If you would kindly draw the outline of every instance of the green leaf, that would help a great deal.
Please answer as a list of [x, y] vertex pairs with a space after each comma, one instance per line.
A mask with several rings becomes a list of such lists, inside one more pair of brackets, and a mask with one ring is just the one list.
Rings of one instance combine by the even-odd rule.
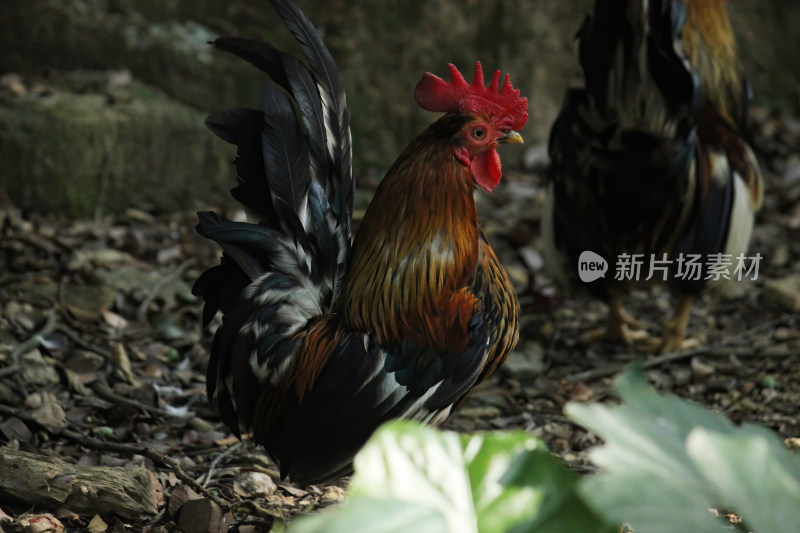
[[[452, 433], [438, 433], [431, 428], [405, 421], [394, 421], [380, 428], [356, 457], [354, 463], [355, 470], [348, 493], [353, 497], [364, 496], [414, 504], [440, 514], [447, 524], [447, 531], [476, 532], [476, 522], [469, 481], [462, 457], [462, 449], [457, 435]], [[390, 531], [391, 529], [376, 528], [376, 531]]]
[[712, 432], [699, 428], [692, 431], [687, 438], [687, 451], [721, 502], [741, 513], [744, 523], [757, 532], [782, 533], [794, 533], [800, 528], [800, 461], [787, 450], [776, 437], [762, 428], [744, 425], [736, 435], [726, 435]]
[[571, 531], [586, 533], [612, 533], [618, 529], [605, 522], [584, 502], [576, 491], [579, 479], [577, 475], [566, 467], [558, 458], [543, 449], [535, 449], [518, 457], [503, 477], [502, 481], [508, 485], [519, 486], [527, 486], [537, 489], [542, 497], [535, 517], [513, 529], [513, 533], [560, 533]]
[[518, 454], [526, 455], [532, 450], [543, 450], [544, 445], [522, 432], [494, 432], [468, 435], [461, 435], [461, 443], [478, 524], [478, 531], [507, 531], [511, 526], [532, 515], [541, 499], [541, 494], [537, 491], [501, 485], [500, 480]]
[[592, 451], [591, 458], [604, 472], [582, 482], [580, 491], [596, 511], [616, 522], [628, 522], [638, 531], [653, 533], [683, 531], [721, 533], [729, 530], [707, 510], [718, 505], [736, 509], [750, 528], [759, 532], [790, 531], [776, 528], [764, 517], [776, 508], [764, 501], [767, 494], [788, 509], [786, 515], [773, 517], [795, 528], [800, 521], [800, 494], [797, 490], [798, 471], [796, 458], [790, 456], [776, 436], [765, 429], [752, 426], [737, 427], [722, 415], [678, 399], [659, 395], [648, 385], [640, 368], [633, 368], [618, 378], [614, 384], [623, 405], [613, 406], [568, 404], [567, 415], [599, 434], [607, 444]]
[[[420, 532], [485, 533], [506, 532], [516, 525], [533, 520], [550, 487], [521, 484], [502, 484], [501, 479], [516, 459], [534, 453], [537, 460], [525, 464], [536, 472], [540, 461], [557, 461], [544, 449], [542, 444], [523, 432], [494, 432], [465, 435], [439, 431], [410, 421], [394, 421], [385, 425], [376, 432], [355, 459], [355, 472], [344, 503], [340, 507], [294, 522], [289, 530], [294, 533], [370, 531], [378, 533], [408, 531]], [[562, 482], [558, 477], [552, 477], [554, 482]]]
[[347, 501], [340, 506], [300, 518], [291, 523], [288, 530], [291, 533], [405, 533], [409, 531], [416, 533], [440, 533], [448, 530], [446, 521], [443, 514], [434, 509], [406, 502], [361, 496]]

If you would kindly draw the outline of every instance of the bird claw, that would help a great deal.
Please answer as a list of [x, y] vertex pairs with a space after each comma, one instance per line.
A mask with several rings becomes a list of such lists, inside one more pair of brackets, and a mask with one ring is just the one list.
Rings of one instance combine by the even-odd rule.
[[[605, 329], [596, 329], [585, 332], [581, 335], [580, 340], [582, 343], [587, 345], [602, 342], [610, 342], [627, 346], [633, 346], [652, 341], [650, 335], [641, 327], [631, 326], [626, 322], [620, 322], [618, 325], [614, 324], [609, 324]], [[642, 324], [635, 322], [640, 326]]]
[[[620, 307], [619, 312], [619, 320], [625, 325], [629, 326], [635, 330], [645, 330], [644, 324], [640, 321], [636, 319], [626, 311]], [[649, 338], [649, 336], [643, 331], [645, 337]]]
[[701, 346], [701, 342], [695, 338], [685, 338], [683, 334], [679, 334], [668, 328], [661, 340], [656, 344], [653, 345], [653, 350], [649, 353], [658, 354], [671, 353], [694, 349], [695, 349]]
[[691, 302], [691, 298], [687, 297], [682, 297], [677, 306], [673, 317], [665, 324], [663, 337], [661, 341], [652, 353], [668, 353], [681, 351], [698, 347], [701, 343], [696, 339], [686, 339], [686, 331], [689, 317]]

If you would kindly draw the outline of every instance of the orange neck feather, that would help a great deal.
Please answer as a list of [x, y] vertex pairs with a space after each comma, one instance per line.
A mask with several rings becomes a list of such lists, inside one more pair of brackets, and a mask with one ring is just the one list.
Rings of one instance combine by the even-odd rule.
[[701, 89], [705, 99], [733, 124], [738, 123], [740, 119], [742, 96], [742, 78], [736, 54], [736, 42], [723, 0], [686, 0], [687, 16], [683, 31], [683, 39], [684, 47], [700, 77]]
[[455, 158], [450, 128], [442, 128], [457, 118], [446, 116], [430, 127], [407, 147], [384, 178], [364, 216], [353, 244], [340, 311], [345, 326], [356, 331], [374, 332], [382, 343], [414, 337], [435, 346], [447, 344], [455, 337], [462, 343], [475, 303], [473, 296], [464, 293], [463, 287], [476, 270], [478, 254], [478, 221], [473, 198], [474, 182], [470, 169]]

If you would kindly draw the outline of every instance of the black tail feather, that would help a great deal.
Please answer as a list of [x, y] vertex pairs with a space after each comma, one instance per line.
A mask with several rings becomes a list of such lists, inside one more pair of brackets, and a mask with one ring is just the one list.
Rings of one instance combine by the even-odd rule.
[[261, 140], [264, 164], [271, 170], [267, 175], [268, 184], [274, 205], [281, 220], [293, 226], [295, 217], [300, 224], [304, 223], [309, 184], [311, 179], [311, 174], [308, 145], [305, 141], [290, 100], [285, 93], [275, 88], [265, 87], [263, 97], [265, 126]]
[[266, 171], [262, 148], [261, 134], [265, 127], [265, 117], [262, 111], [238, 108], [216, 112], [206, 118], [205, 124], [213, 133], [228, 142], [238, 146], [235, 162], [238, 184], [230, 191], [233, 197], [252, 212], [257, 213], [260, 219], [269, 226], [274, 227], [280, 223], [271, 199], [270, 190], [265, 182]]
[[[559, 117], [552, 128], [549, 147], [554, 196], [553, 229], [556, 246], [566, 251], [572, 262], [584, 250], [595, 250], [608, 258], [616, 257], [620, 251], [661, 250], [678, 238], [673, 234], [682, 222], [692, 191], [686, 177], [698, 152], [697, 119], [701, 98], [699, 78], [683, 48], [682, 37], [686, 8], [682, 0], [595, 0], [593, 14], [587, 18], [578, 34], [580, 62], [584, 73], [584, 87], [569, 90]], [[587, 287], [597, 294], [605, 297], [609, 280], [601, 279]]]
[[223, 322], [215, 332], [208, 369], [207, 386], [209, 397], [217, 400], [223, 420], [238, 435], [253, 428], [260, 395], [290, 370], [309, 324], [333, 310], [344, 278], [351, 239], [351, 219], [354, 188], [351, 159], [349, 116], [336, 65], [313, 26], [290, 0], [271, 0], [272, 5], [299, 42], [305, 57], [304, 61], [282, 52], [268, 43], [242, 38], [219, 38], [213, 43], [215, 47], [248, 61], [271, 78], [264, 84], [261, 110], [237, 109], [217, 112], [208, 117], [205, 123], [214, 134], [238, 147], [235, 163], [238, 185], [230, 192], [247, 210], [249, 222], [233, 222], [216, 213], [200, 212], [196, 229], [199, 234], [218, 243], [223, 251], [221, 264], [207, 270], [197, 280], [192, 291], [206, 302], [202, 318], [207, 325], [221, 309]]
[[333, 59], [313, 25], [294, 3], [284, 0], [271, 0], [272, 6], [284, 21], [303, 49], [310, 71], [318, 86], [327, 140], [327, 152], [337, 172], [339, 180], [333, 192], [332, 207], [340, 222], [352, 210], [353, 194], [351, 143], [349, 128], [349, 111], [346, 105], [344, 89], [339, 80], [338, 70]]
[[[218, 38], [213, 44], [218, 48], [246, 60], [267, 74], [272, 81], [263, 87], [263, 110], [236, 109], [214, 113], [206, 121], [209, 128], [219, 137], [238, 146], [236, 165], [238, 183], [231, 194], [258, 218], [258, 230], [212, 219], [208, 214], [201, 215], [198, 232], [220, 243], [228, 260], [223, 271], [238, 266], [250, 280], [272, 268], [273, 260], [265, 256], [266, 247], [258, 242], [268, 228], [272, 237], [296, 244], [311, 264], [314, 277], [326, 284], [335, 294], [344, 271], [351, 238], [350, 222], [354, 187], [350, 148], [349, 114], [335, 63], [314, 27], [295, 5], [286, 0], [275, 0], [271, 3], [300, 44], [305, 56], [304, 62], [264, 42], [240, 38]], [[203, 295], [214, 290], [212, 280], [216, 276], [210, 274], [196, 289]], [[285, 257], [286, 251], [272, 252]]]
[[326, 131], [319, 91], [318, 87], [307, 66], [300, 60], [283, 52], [264, 42], [250, 39], [225, 37], [214, 41], [215, 47], [233, 54], [249, 62], [267, 74], [279, 86], [292, 96], [309, 140], [309, 147], [312, 159], [311, 167], [323, 170], [334, 163], [333, 157], [328, 158], [327, 151]]
[[230, 53], [249, 62], [269, 76], [272, 80], [286, 91], [291, 93], [291, 88], [288, 76], [284, 66], [285, 60], [291, 57], [266, 42], [252, 39], [233, 37], [221, 37], [211, 43], [217, 48]]
[[609, 112], [609, 105], [639, 97], [641, 91], [648, 92], [647, 84], [653, 81], [660, 92], [666, 105], [672, 113], [683, 112], [696, 113], [700, 101], [699, 81], [686, 56], [681, 51], [680, 37], [686, 14], [683, 0], [607, 0], [595, 2], [593, 16], [588, 16], [578, 34], [580, 62], [584, 72], [586, 91], [602, 112]]

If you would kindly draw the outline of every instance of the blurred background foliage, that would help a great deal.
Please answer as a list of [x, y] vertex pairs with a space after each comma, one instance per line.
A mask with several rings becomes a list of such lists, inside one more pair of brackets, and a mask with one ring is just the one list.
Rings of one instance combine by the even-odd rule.
[[[221, 34], [266, 39], [296, 52], [294, 40], [264, 0], [3, 0], [0, 21], [0, 187], [23, 209], [83, 216], [99, 215], [132, 206], [158, 212], [228, 204], [227, 190], [232, 186], [232, 148], [203, 130], [202, 119], [211, 110], [242, 105], [257, 106], [262, 78], [253, 68], [214, 50], [206, 43]], [[489, 69], [500, 67], [530, 99], [530, 121], [523, 132], [529, 148], [545, 140], [566, 88], [579, 74], [573, 39], [592, 0], [364, 0], [296, 1], [322, 33], [339, 67], [351, 110], [356, 170], [360, 186], [373, 187], [406, 143], [434, 117], [415, 106], [411, 91], [424, 70], [445, 75], [447, 62], [454, 62], [468, 77], [477, 58]], [[738, 37], [740, 53], [759, 104], [796, 111], [800, 81], [800, 4], [792, 0], [733, 0], [728, 4]], [[519, 164], [524, 147], [508, 147], [504, 160], [507, 169]]]

